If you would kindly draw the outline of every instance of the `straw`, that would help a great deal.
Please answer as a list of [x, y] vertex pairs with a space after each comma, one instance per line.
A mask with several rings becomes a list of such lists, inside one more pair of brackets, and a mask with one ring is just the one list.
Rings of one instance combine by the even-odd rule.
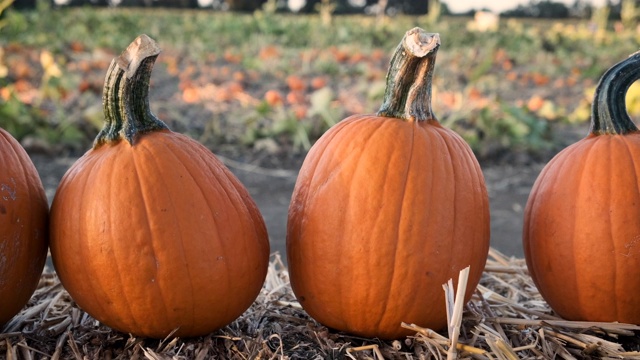
[[145, 339], [111, 330], [78, 308], [60, 284], [56, 274], [48, 269], [43, 275], [39, 285], [29, 304], [6, 325], [0, 336], [0, 359], [40, 359], [44, 357], [55, 359], [211, 359], [425, 359], [573, 359], [592, 358], [615, 359], [640, 359], [640, 326], [630, 324], [569, 321], [557, 317], [539, 294], [527, 272], [524, 260], [505, 256], [492, 248], [480, 284], [466, 305], [462, 301], [466, 287], [465, 269], [460, 275], [454, 292], [453, 282], [445, 286], [449, 326], [445, 329], [428, 329], [415, 324], [398, 324], [413, 332], [411, 336], [393, 341], [366, 339], [330, 330], [308, 317], [294, 296], [289, 283], [289, 274], [278, 254], [273, 254], [262, 291], [250, 309], [230, 325], [207, 336], [189, 339], [181, 339], [170, 336], [162, 340]]

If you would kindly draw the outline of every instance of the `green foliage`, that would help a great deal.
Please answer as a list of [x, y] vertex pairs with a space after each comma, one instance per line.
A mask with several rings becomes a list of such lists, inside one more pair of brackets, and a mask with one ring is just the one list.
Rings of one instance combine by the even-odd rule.
[[57, 121], [51, 118], [47, 112], [39, 108], [25, 104], [16, 97], [12, 92], [10, 98], [6, 101], [0, 102], [0, 127], [6, 130], [13, 135], [16, 139], [23, 140], [29, 138], [38, 140], [43, 147], [50, 148], [70, 147], [75, 148], [86, 140], [86, 135], [73, 123], [69, 121]]
[[481, 120], [484, 122], [491, 122], [492, 118], [494, 122], [491, 126], [494, 138], [498, 139], [505, 148], [513, 147], [516, 148], [528, 148], [532, 150], [542, 150], [550, 147], [551, 143], [549, 123], [545, 120], [538, 117], [523, 108], [502, 103], [496, 115], [486, 110], [482, 113], [488, 118]]
[[40, 109], [29, 106], [22, 102], [16, 97], [15, 93], [11, 92], [8, 99], [0, 103], [0, 127], [6, 130], [19, 140], [28, 135], [33, 134], [40, 128], [48, 127], [45, 114]]
[[295, 151], [305, 151], [309, 150], [314, 140], [318, 138], [327, 130], [345, 116], [341, 109], [332, 104], [335, 99], [333, 91], [325, 87], [314, 92], [310, 96], [310, 106], [304, 118], [299, 118], [293, 110], [282, 105], [272, 106], [263, 101], [252, 111], [244, 117], [242, 123], [246, 125], [242, 140], [245, 144], [250, 145], [257, 143], [260, 139], [279, 138], [285, 137]]
[[334, 100], [334, 93], [329, 87], [325, 87], [318, 90], [311, 94], [309, 116], [313, 118], [315, 116], [321, 119], [319, 128], [315, 129], [318, 132], [322, 133], [326, 130], [340, 121], [343, 115], [341, 111], [331, 104]]
[[311, 146], [311, 138], [309, 134], [308, 123], [301, 122], [290, 109], [285, 108], [281, 106], [273, 107], [269, 106], [266, 102], [263, 102], [245, 117], [242, 122], [245, 127], [245, 131], [241, 140], [247, 145], [252, 145], [257, 143], [262, 139], [266, 139], [282, 137], [286, 138], [290, 143], [294, 150], [301, 151], [308, 150]]
[[548, 120], [531, 112], [525, 107], [512, 105], [501, 101], [497, 101], [490, 106], [483, 107], [477, 110], [457, 114], [443, 119], [442, 121], [446, 126], [455, 128], [468, 143], [475, 152], [481, 156], [491, 156], [493, 152], [504, 149], [533, 152], [537, 152], [553, 148], [551, 126]]
[[[37, 95], [30, 95], [28, 100], [19, 98], [15, 87], [12, 83], [4, 87], [4, 93], [5, 101], [0, 101], [0, 126], [8, 131], [19, 140], [30, 138], [39, 140], [42, 146], [51, 148], [60, 146], [75, 147], [87, 138], [78, 125], [63, 113], [62, 107], [48, 107], [43, 104], [58, 103], [62, 101], [61, 95], [67, 85], [53, 54], [43, 50], [40, 54], [40, 64], [42, 71], [39, 90], [34, 89], [30, 92]], [[4, 79], [0, 84], [8, 81]]]

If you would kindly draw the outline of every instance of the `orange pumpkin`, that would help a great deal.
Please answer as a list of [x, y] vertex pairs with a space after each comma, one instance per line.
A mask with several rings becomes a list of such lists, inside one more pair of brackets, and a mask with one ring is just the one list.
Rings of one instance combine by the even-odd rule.
[[524, 251], [529, 271], [542, 296], [559, 315], [569, 320], [614, 321], [640, 324], [640, 134], [625, 110], [625, 94], [631, 84], [640, 77], [640, 54], [637, 53], [613, 67], [604, 74], [596, 90], [592, 109], [590, 133], [583, 139], [560, 152], [545, 166], [532, 188], [525, 211], [523, 235]]
[[326, 326], [361, 336], [394, 339], [409, 333], [400, 326], [403, 321], [437, 329], [446, 326], [446, 307], [442, 285], [450, 279], [457, 279], [460, 269], [471, 266], [466, 301], [470, 297], [482, 274], [488, 253], [490, 232], [488, 198], [482, 172], [471, 150], [461, 137], [440, 125], [431, 111], [431, 84], [436, 54], [440, 41], [438, 34], [428, 34], [416, 27], [407, 33], [393, 55], [387, 79], [387, 87], [382, 107], [376, 115], [355, 115], [343, 120], [324, 134], [314, 145], [305, 159], [297, 180], [289, 209], [287, 240], [287, 254], [292, 288], [300, 303], [310, 316]]
[[185, 337], [207, 334], [232, 322], [250, 306], [261, 289], [267, 272], [269, 245], [265, 224], [257, 207], [242, 184], [208, 149], [186, 136], [172, 132], [149, 111], [148, 92], [151, 68], [159, 52], [156, 42], [143, 35], [135, 40], [124, 53], [113, 61], [108, 72], [103, 96], [106, 123], [91, 149], [72, 166], [62, 180], [54, 199], [51, 212], [51, 249], [54, 265], [62, 283], [79, 306], [99, 321], [115, 329], [141, 336], [163, 338], [176, 329], [175, 335]]
[[48, 239], [47, 222], [48, 224], [49, 209], [43, 186], [36, 169], [25, 150], [8, 132], [0, 128], [0, 328], [24, 307], [37, 287], [47, 257]]

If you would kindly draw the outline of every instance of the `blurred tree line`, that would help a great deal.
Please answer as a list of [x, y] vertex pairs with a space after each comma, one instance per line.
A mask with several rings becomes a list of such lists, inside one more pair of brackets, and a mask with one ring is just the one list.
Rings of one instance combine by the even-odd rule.
[[[598, 8], [593, 6], [590, 0], [574, 0], [573, 4], [567, 5], [565, 3], [549, 0], [530, 0], [528, 4], [523, 5], [519, 5], [513, 9], [502, 12], [500, 16], [509, 17], [534, 18], [580, 18], [584, 19], [591, 18]], [[608, 9], [608, 16], [610, 20], [619, 20], [625, 16], [630, 10], [634, 11], [640, 7], [640, 0], [620, 0], [616, 1], [608, 0], [602, 8]]]
[[[361, 0], [357, 1], [349, 0], [338, 0], [334, 1], [335, 7], [335, 13], [361, 13], [366, 11], [377, 12], [380, 7], [390, 10], [390, 11], [413, 15], [422, 15], [427, 13], [428, 11], [429, 0], [422, 0], [418, 1], [414, 0]], [[300, 12], [309, 13], [315, 12], [321, 4], [322, 0], [306, 0], [304, 5], [300, 10]]]
[[[54, 5], [67, 5], [74, 6], [85, 5], [108, 6], [151, 6], [174, 7], [206, 7], [222, 10], [251, 12], [261, 9], [269, 2], [276, 11], [293, 11], [301, 13], [312, 13], [319, 12], [322, 6], [330, 4], [333, 13], [340, 14], [366, 13], [371, 14], [392, 14], [400, 13], [412, 15], [423, 15], [428, 13], [430, 7], [443, 15], [453, 15], [472, 16], [476, 11], [485, 9], [473, 9], [461, 14], [451, 14], [446, 4], [447, 0], [298, 0], [49, 0]], [[550, 0], [531, 0], [526, 4], [518, 5], [512, 9], [502, 12], [500, 16], [507, 17], [536, 18], [591, 18], [596, 9], [590, 0], [575, 0], [569, 5], [562, 2]], [[623, 20], [633, 12], [634, 18], [637, 13], [636, 9], [640, 9], [640, 0], [607, 0], [605, 6], [609, 20]], [[21, 9], [35, 8], [37, 0], [14, 0], [13, 7]]]
[[[108, 6], [151, 6], [174, 7], [211, 7], [222, 10], [252, 12], [260, 9], [268, 2], [273, 2], [277, 11], [288, 11], [292, 8], [302, 13], [312, 13], [317, 12], [322, 2], [330, 2], [334, 8], [334, 13], [339, 14], [374, 12], [381, 7], [392, 13], [400, 13], [416, 15], [426, 14], [430, 0], [308, 0], [211, 0], [207, 1], [191, 0], [67, 0], [58, 1], [51, 0], [53, 5], [61, 5], [80, 6], [85, 5]], [[13, 7], [20, 9], [35, 8], [37, 0], [14, 0]]]

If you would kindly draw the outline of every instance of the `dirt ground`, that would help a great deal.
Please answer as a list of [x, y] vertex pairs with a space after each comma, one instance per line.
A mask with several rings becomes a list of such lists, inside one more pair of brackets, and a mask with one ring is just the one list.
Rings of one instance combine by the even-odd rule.
[[[509, 256], [523, 257], [521, 234], [524, 209], [530, 190], [544, 163], [540, 162], [515, 161], [515, 164], [482, 164], [490, 199], [491, 219], [491, 245]], [[297, 173], [296, 169], [286, 170], [257, 167], [223, 158], [230, 169], [246, 186], [258, 205], [266, 222], [270, 237], [272, 250], [285, 254], [286, 221], [288, 208]], [[57, 185], [64, 174], [77, 158], [73, 157], [59, 157], [35, 154], [32, 158], [42, 178], [49, 201], [53, 199]]]

